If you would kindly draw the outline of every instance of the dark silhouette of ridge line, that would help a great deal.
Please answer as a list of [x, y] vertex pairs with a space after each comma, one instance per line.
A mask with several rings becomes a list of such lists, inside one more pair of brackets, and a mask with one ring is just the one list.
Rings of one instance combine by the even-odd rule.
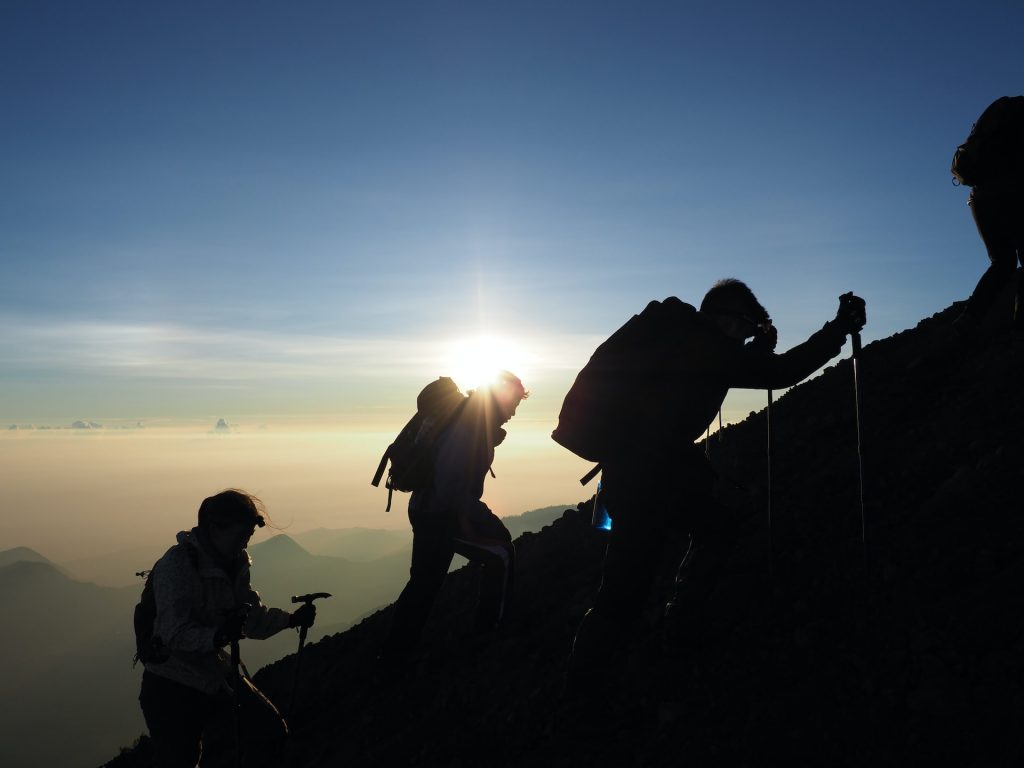
[[[424, 635], [414, 675], [386, 686], [373, 676], [373, 660], [388, 629], [392, 609], [381, 610], [351, 629], [307, 647], [292, 725], [292, 758], [301, 765], [658, 766], [772, 764], [862, 766], [949, 764], [972, 766], [1021, 764], [1024, 754], [1018, 726], [1024, 713], [1024, 614], [1017, 609], [1024, 590], [1024, 515], [1019, 514], [1024, 352], [1012, 334], [994, 333], [969, 346], [956, 344], [950, 326], [960, 307], [955, 305], [912, 328], [864, 346], [862, 386], [868, 512], [876, 524], [877, 549], [867, 570], [861, 555], [852, 377], [848, 358], [777, 399], [773, 408], [776, 513], [779, 526], [774, 576], [768, 577], [764, 410], [726, 429], [707, 446], [720, 475], [719, 492], [740, 514], [742, 533], [726, 573], [713, 595], [706, 642], [687, 658], [666, 657], [658, 651], [659, 606], [670, 589], [675, 563], [665, 562], [626, 661], [625, 696], [587, 729], [565, 729], [558, 703], [571, 637], [598, 584], [604, 539], [589, 524], [586, 505], [516, 543], [520, 581], [505, 629], [484, 643], [468, 633], [476, 586], [467, 568], [450, 575]], [[259, 686], [276, 698], [285, 692], [295, 660], [289, 656], [258, 673]], [[119, 768], [139, 764], [145, 744], [108, 763]]]

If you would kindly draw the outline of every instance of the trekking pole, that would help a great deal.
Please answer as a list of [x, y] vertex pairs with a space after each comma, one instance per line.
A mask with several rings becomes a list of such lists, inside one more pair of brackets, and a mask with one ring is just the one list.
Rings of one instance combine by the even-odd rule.
[[774, 506], [773, 465], [774, 459], [772, 421], [773, 389], [767, 389], [767, 396], [767, 455], [768, 477], [768, 502], [769, 554], [769, 577], [773, 576], [774, 550], [774, 533], [773, 518]]
[[235, 768], [241, 768], [242, 760], [240, 717], [240, 693], [241, 681], [239, 672], [240, 658], [239, 640], [235, 639], [230, 642], [232, 686], [234, 693], [233, 722], [235, 749]]
[[859, 332], [853, 332], [851, 336], [852, 352], [852, 364], [854, 384], [857, 445], [859, 484], [859, 499], [860, 507], [862, 547], [865, 559], [867, 561], [867, 547], [865, 497], [862, 421], [862, 411], [859, 380], [859, 363], [861, 356], [861, 340]]
[[[231, 684], [234, 693], [233, 724], [235, 747], [235, 768], [242, 768], [242, 752], [240, 715], [241, 705], [241, 677], [238, 671], [241, 665], [240, 650], [240, 638], [235, 637], [230, 642]], [[250, 603], [242, 603], [235, 614], [241, 616], [241, 626], [244, 627], [245, 621], [251, 608]]]
[[[285, 711], [285, 719], [291, 716], [293, 707], [301, 659], [301, 653], [304, 647], [309, 627], [301, 626], [299, 636], [299, 642], [288, 701], [287, 707]], [[321, 592], [297, 596], [292, 596], [291, 601], [293, 604], [302, 603], [309, 605], [317, 599], [332, 597], [331, 593]]]

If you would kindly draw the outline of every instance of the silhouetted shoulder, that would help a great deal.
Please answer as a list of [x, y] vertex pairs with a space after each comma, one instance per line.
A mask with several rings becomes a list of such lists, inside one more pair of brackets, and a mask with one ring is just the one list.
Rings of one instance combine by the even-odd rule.
[[655, 305], [659, 305], [666, 311], [681, 316], [686, 316], [694, 314], [697, 312], [696, 308], [674, 296], [670, 296], [659, 302], [651, 302], [648, 306]]
[[158, 578], [161, 582], [174, 581], [191, 578], [199, 571], [200, 558], [198, 549], [190, 543], [182, 543], [179, 537], [179, 542], [171, 546], [159, 560], [154, 564], [154, 577]]
[[655, 335], [667, 334], [671, 336], [686, 335], [695, 325], [699, 320], [699, 314], [694, 306], [682, 301], [676, 297], [671, 296], [661, 301], [651, 301], [642, 313], [652, 320], [651, 326], [661, 332]]

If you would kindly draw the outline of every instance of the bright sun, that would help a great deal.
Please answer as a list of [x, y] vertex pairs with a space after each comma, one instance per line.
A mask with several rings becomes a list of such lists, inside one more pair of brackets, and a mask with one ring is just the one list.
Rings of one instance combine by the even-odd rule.
[[523, 346], [507, 338], [490, 335], [481, 335], [455, 340], [449, 344], [445, 362], [445, 375], [450, 375], [463, 391], [491, 382], [499, 371], [507, 369], [525, 381], [529, 374], [524, 371], [526, 356]]

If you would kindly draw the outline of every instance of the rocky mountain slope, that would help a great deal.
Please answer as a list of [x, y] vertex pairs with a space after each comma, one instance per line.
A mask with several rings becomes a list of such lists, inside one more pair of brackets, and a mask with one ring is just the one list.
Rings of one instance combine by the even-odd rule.
[[[987, 766], [1020, 764], [1024, 749], [1018, 726], [1024, 715], [1024, 614], [1018, 608], [1024, 585], [1024, 506], [1021, 502], [1024, 346], [1005, 332], [969, 345], [954, 341], [948, 326], [957, 309], [952, 307], [912, 329], [865, 347], [861, 364], [867, 546], [862, 546], [852, 369], [847, 359], [778, 399], [771, 412], [774, 444], [772, 527], [768, 527], [765, 411], [726, 429], [708, 445], [724, 498], [740, 514], [741, 535], [726, 575], [713, 595], [700, 647], [682, 659], [660, 653], [659, 617], [681, 550], [667, 545], [661, 574], [629, 655], [622, 699], [582, 723], [560, 706], [563, 670], [573, 634], [599, 583], [604, 536], [590, 527], [585, 503], [538, 533], [519, 538], [516, 602], [502, 633], [488, 638], [469, 634], [477, 575], [469, 567], [451, 574], [425, 634], [416, 674], [390, 683], [375, 676], [373, 661], [391, 619], [386, 608], [346, 632], [325, 638], [304, 651], [289, 763], [310, 766], [521, 766], [800, 765], [901, 766], [931, 763]], [[285, 701], [295, 668], [294, 655], [261, 671], [256, 681], [275, 701]], [[109, 763], [122, 768], [144, 758], [146, 743]]]

